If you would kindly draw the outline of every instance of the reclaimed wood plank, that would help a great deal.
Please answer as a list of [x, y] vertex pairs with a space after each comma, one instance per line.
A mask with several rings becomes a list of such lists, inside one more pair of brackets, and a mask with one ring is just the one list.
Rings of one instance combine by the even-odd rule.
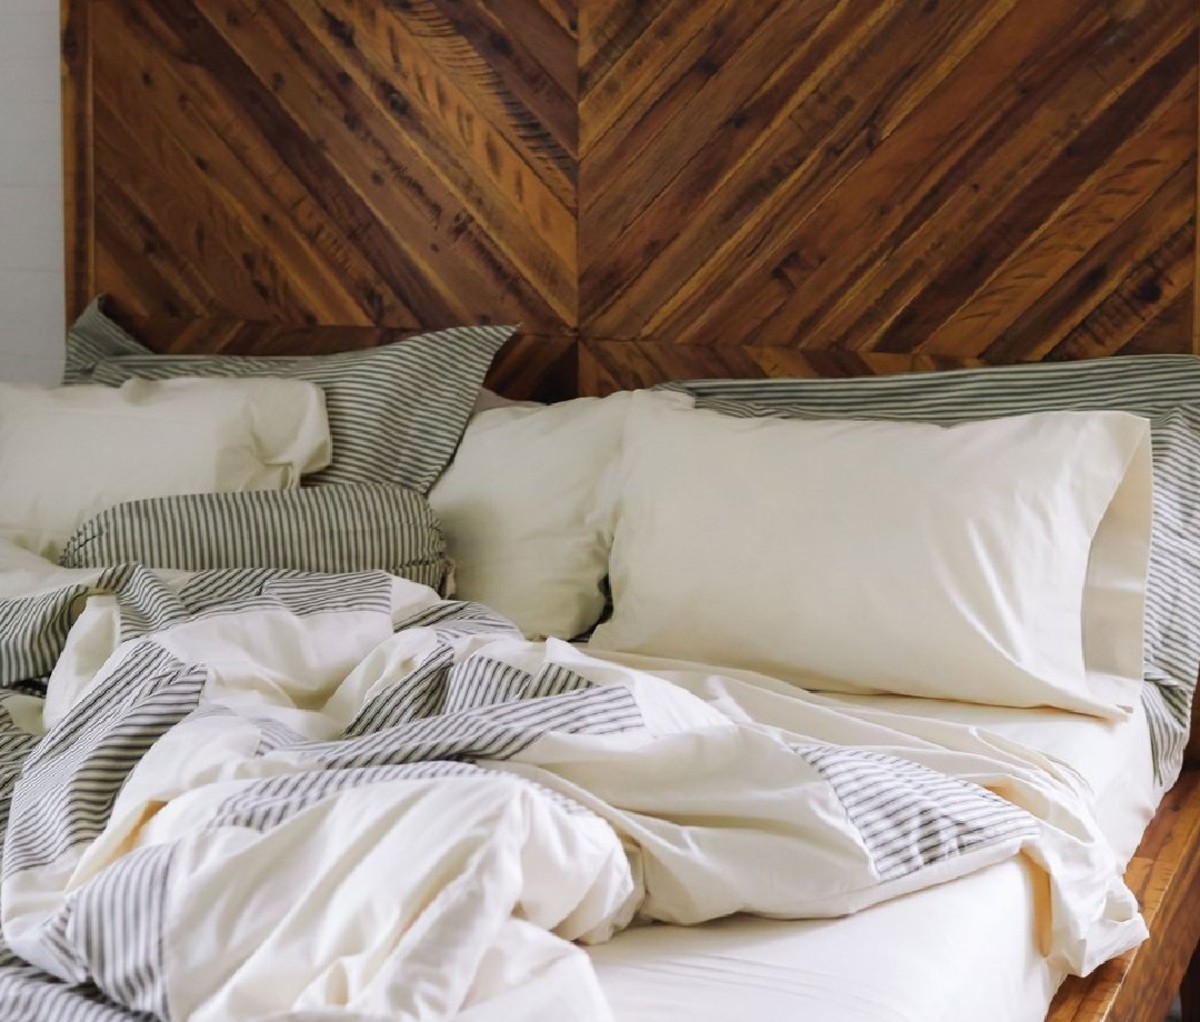
[[724, 346], [678, 345], [653, 341], [583, 338], [579, 339], [580, 394], [599, 396], [618, 390], [642, 388], [673, 380], [723, 377], [745, 379], [783, 377], [830, 378], [977, 367], [979, 360], [921, 354], [861, 352], [750, 345]]
[[[1195, 910], [1200, 901], [1200, 770], [1187, 770], [1165, 798], [1126, 871], [1126, 881], [1138, 897], [1152, 935], [1148, 942], [1102, 966], [1089, 978], [1070, 977], [1059, 990], [1046, 1020], [1055, 1022], [1162, 1022], [1184, 979], [1200, 941], [1200, 914]], [[1194, 993], [1195, 972], [1187, 980]]]
[[91, 25], [91, 0], [62, 0], [60, 8], [62, 71], [62, 128], [64, 203], [65, 306], [68, 319], [73, 319], [86, 305], [95, 290], [94, 262], [97, 246], [94, 231], [94, 159], [92, 66], [94, 40]]
[[[1077, 0], [984, 5], [772, 5], [772, 28], [753, 40], [760, 85], [749, 87], [732, 59], [697, 89], [696, 35], [684, 31], [656, 44], [662, 55], [650, 100], [626, 102], [616, 120], [604, 94], [584, 89], [581, 99], [581, 333], [585, 336], [686, 344], [930, 351], [988, 363], [1096, 355], [1117, 351], [1191, 351], [1197, 328], [1188, 313], [1181, 333], [1165, 331], [1165, 312], [1180, 326], [1179, 295], [1194, 299], [1185, 249], [1196, 231], [1197, 10], [1185, 0], [1096, 5]], [[1177, 171], [1193, 178], [1177, 188], [1167, 219], [1146, 202]], [[720, 0], [698, 5], [714, 25], [728, 11]], [[1089, 293], [1065, 272], [1079, 264], [1078, 278], [1101, 280]], [[786, 30], [811, 17], [800, 40]], [[609, 65], [619, 69], [621, 53], [608, 53]]]
[[[354, 325], [327, 325], [275, 320], [248, 320], [222, 315], [186, 318], [164, 311], [149, 312], [130, 307], [127, 301], [109, 296], [105, 311], [153, 351], [176, 354], [192, 353], [275, 356], [320, 355], [366, 349], [403, 340], [422, 331], [406, 328]], [[573, 395], [577, 370], [575, 338], [571, 336], [539, 335], [520, 331], [502, 347], [491, 366], [484, 385], [513, 399], [549, 401]]]
[[[576, 325], [576, 10], [571, 0], [525, 0], [481, 6], [422, 0], [388, 6], [356, 0], [286, 0], [268, 5], [237, 0], [151, 0], [141, 3], [72, 0], [64, 9], [69, 122], [68, 187], [77, 198], [71, 212], [72, 315], [95, 293], [145, 285], [145, 292], [121, 294], [128, 307], [151, 314], [173, 309], [180, 317], [212, 315], [415, 327], [486, 321], [521, 321], [529, 331], [568, 337]], [[129, 270], [117, 264], [139, 249], [152, 270]]]
[[[764, 0], [494, 0], [487, 4], [418, 0], [382, 5], [364, 0], [148, 0], [144, 3], [63, 0], [71, 312], [97, 290], [144, 289], [124, 296], [132, 309], [414, 327], [486, 319], [518, 320], [536, 334], [700, 347], [927, 355], [955, 365], [1200, 349], [1195, 310], [1197, 59], [1199, 15], [1192, 0], [1029, 0], [913, 5], [894, 0], [777, 4]], [[900, 364], [899, 359], [860, 359], [863, 372]], [[150, 270], [119, 265], [140, 247]]]

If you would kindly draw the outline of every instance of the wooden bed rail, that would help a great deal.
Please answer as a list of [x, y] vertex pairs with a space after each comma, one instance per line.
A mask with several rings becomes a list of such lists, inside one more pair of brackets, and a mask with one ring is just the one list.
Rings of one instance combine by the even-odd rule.
[[[1200, 767], [1200, 698], [1194, 698], [1192, 707], [1191, 726], [1190, 734], [1185, 753], [1185, 761], [1196, 767]], [[1197, 680], [1197, 689], [1200, 690], [1200, 676]]]
[[1200, 1022], [1200, 699], [1193, 701], [1191, 731], [1185, 755], [1185, 772], [1164, 799], [1126, 871], [1126, 880], [1139, 899], [1152, 936], [1144, 945], [1105, 965], [1087, 979], [1071, 977], [1061, 987], [1046, 1022], [1162, 1022], [1177, 991], [1182, 1001], [1184, 1022]]
[[1103, 966], [1086, 979], [1070, 977], [1059, 990], [1046, 1022], [1163, 1022], [1177, 990], [1184, 996], [1184, 1022], [1200, 1022], [1200, 956], [1196, 953], [1200, 938], [1200, 767], [1186, 769], [1177, 784], [1168, 792], [1126, 871], [1126, 881], [1138, 897], [1152, 935], [1143, 945]]

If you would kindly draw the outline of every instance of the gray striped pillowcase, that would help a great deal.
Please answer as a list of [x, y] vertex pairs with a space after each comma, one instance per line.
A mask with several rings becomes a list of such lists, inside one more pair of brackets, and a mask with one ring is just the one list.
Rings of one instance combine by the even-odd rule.
[[452, 458], [492, 359], [516, 327], [490, 325], [457, 327], [419, 335], [376, 348], [326, 355], [278, 357], [157, 354], [147, 349], [104, 313], [101, 296], [93, 301], [68, 331], [64, 384], [96, 383], [117, 386], [132, 378], [163, 379], [184, 376], [221, 377], [272, 376], [304, 380], [319, 385], [324, 392], [333, 445], [333, 463], [305, 480], [310, 483], [391, 482], [426, 493]]
[[1144, 667], [1148, 686], [1145, 699], [1159, 778], [1170, 777], [1181, 761], [1200, 659], [1200, 358], [1186, 355], [1138, 355], [1091, 360], [846, 379], [702, 380], [667, 385], [694, 395], [697, 406], [733, 415], [912, 420], [945, 424], [1050, 410], [1119, 410], [1146, 416], [1151, 422], [1155, 479], [1153, 536], [1147, 598]]
[[389, 483], [352, 485], [302, 488], [298, 490], [195, 494], [130, 501], [109, 508], [87, 521], [67, 543], [58, 563], [68, 568], [93, 568], [127, 563], [192, 571], [231, 568], [271, 568], [323, 573], [386, 571], [444, 592], [451, 572], [440, 524], [423, 495]]

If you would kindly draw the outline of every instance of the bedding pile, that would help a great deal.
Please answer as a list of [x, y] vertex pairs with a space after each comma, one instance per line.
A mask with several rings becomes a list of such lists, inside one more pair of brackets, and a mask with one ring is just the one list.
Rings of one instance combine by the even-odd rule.
[[[7, 967], [0, 971], [0, 1016], [17, 1019], [357, 1019], [608, 1019], [609, 1012], [579, 942], [604, 941], [620, 928], [649, 919], [688, 924], [741, 911], [783, 917], [841, 915], [1023, 853], [1049, 880], [1044, 952], [1080, 973], [1144, 939], [1137, 907], [1070, 771], [974, 731], [926, 722], [907, 734], [868, 714], [764, 677], [618, 654], [602, 659], [561, 641], [531, 642], [492, 611], [381, 572], [327, 575], [269, 569], [160, 573], [132, 566], [62, 576], [48, 564], [43, 581], [1, 601], [6, 682], [50, 648], [55, 661], [46, 701], [10, 690], [4, 695], [0, 772], [7, 823], [0, 904]], [[63, 642], [45, 627], [77, 611], [80, 593], [92, 595]]]
[[[802, 381], [742, 390], [732, 383], [482, 411], [468, 421], [490, 360], [512, 327], [458, 327], [355, 353], [289, 358], [154, 355], [105, 316], [97, 301], [70, 331], [64, 391], [16, 399], [70, 409], [39, 430], [64, 437], [55, 527], [24, 493], [39, 493], [38, 443], [11, 429], [10, 462], [30, 471], [0, 523], [0, 1018], [48, 1020], [463, 1019], [467, 1022], [605, 1020], [613, 1017], [584, 946], [645, 923], [695, 924], [740, 913], [786, 919], [838, 917], [1017, 858], [1031, 875], [1038, 951], [1057, 972], [1084, 974], [1146, 938], [1136, 902], [1094, 817], [1096, 795], [1072, 767], [985, 729], [880, 708], [877, 693], [1069, 711], [1118, 722], [1144, 703], [1158, 784], [1177, 772], [1200, 647], [1200, 567], [1192, 540], [1200, 511], [1200, 423], [1193, 402], [1200, 361], [1153, 361], [848, 384], [813, 391]], [[187, 430], [189, 392], [226, 402], [230, 418], [165, 487], [94, 459], [95, 486], [76, 494], [74, 423], [116, 407], [155, 451], [147, 411]], [[294, 451], [282, 419], [245, 414], [243, 395], [265, 387], [292, 401], [313, 442]], [[251, 451], [250, 471], [228, 472], [228, 451]]]

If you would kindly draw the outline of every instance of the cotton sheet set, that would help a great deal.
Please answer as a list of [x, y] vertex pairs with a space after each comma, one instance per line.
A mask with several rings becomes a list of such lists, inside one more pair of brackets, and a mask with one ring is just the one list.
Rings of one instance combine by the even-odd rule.
[[[18, 531], [0, 539], [1, 1017], [64, 1020], [603, 1020], [614, 1014], [587, 952], [635, 928], [755, 915], [788, 921], [865, 914], [1015, 867], [1031, 877], [1030, 938], [1054, 975], [1087, 972], [1146, 936], [1117, 854], [1096, 822], [1095, 791], [1065, 760], [951, 714], [875, 712], [873, 700], [1068, 713], [1087, 722], [1147, 721], [1148, 769], [1161, 787], [1176, 774], [1200, 650], [1200, 430], [1198, 360], [1144, 359], [872, 381], [719, 382], [470, 414], [490, 359], [512, 329], [479, 326], [424, 335], [368, 352], [298, 358], [153, 355], [92, 305], [70, 334], [66, 387], [103, 404], [210, 384], [279, 386], [322, 410], [312, 449], [272, 477], [206, 483], [199, 457], [170, 491], [101, 488], [41, 545]], [[231, 435], [207, 449], [266, 451], [269, 429], [237, 412]], [[17, 523], [38, 518], [14, 503]]]
[[[175, 1019], [343, 1018], [609, 1019], [585, 953], [569, 941], [600, 941], [637, 920], [692, 923], [742, 910], [783, 917], [839, 915], [1022, 853], [1044, 871], [1053, 896], [1044, 952], [1080, 972], [1138, 942], [1145, 935], [1135, 904], [1071, 774], [1032, 753], [947, 724], [897, 732], [768, 677], [625, 657], [606, 662], [558, 640], [535, 644], [480, 605], [442, 600], [426, 587], [379, 573], [339, 576], [229, 570], [132, 577], [77, 621], [51, 680], [44, 737], [30, 696], [7, 695], [3, 750], [8, 823], [0, 898], [8, 952], [57, 979], [49, 983], [23, 967], [0, 973], [0, 1007], [9, 1018], [19, 1005], [40, 1018], [123, 1018], [121, 1011]], [[35, 597], [71, 602], [89, 579]]]

